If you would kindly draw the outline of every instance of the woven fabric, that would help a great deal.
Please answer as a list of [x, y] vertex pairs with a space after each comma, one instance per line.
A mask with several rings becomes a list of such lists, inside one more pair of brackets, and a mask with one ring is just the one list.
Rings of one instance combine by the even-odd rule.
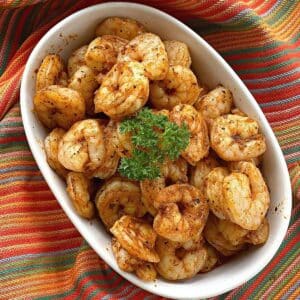
[[[42, 177], [33, 158], [25, 138], [19, 106], [19, 89], [21, 76], [27, 59], [33, 48], [46, 31], [63, 18], [78, 10], [101, 1], [76, 1], [0, 0], [0, 216], [0, 299], [151, 299], [159, 298], [133, 286], [109, 268], [85, 242], [63, 212]], [[300, 299], [300, 234], [299, 229], [300, 217], [300, 66], [300, 1], [294, 0], [246, 0], [234, 1], [154, 0], [144, 2], [171, 14], [188, 24], [216, 49], [240, 76], [261, 106], [277, 137], [288, 164], [293, 192], [294, 206], [291, 223], [286, 237], [277, 254], [264, 270], [254, 278], [240, 287], [215, 299]]]

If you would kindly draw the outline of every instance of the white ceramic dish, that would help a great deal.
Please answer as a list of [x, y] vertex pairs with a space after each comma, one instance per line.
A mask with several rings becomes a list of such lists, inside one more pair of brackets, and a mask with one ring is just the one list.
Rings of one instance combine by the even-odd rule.
[[[167, 297], [180, 299], [203, 298], [215, 296], [228, 291], [242, 284], [257, 274], [274, 256], [283, 239], [289, 224], [292, 200], [289, 177], [285, 161], [277, 141], [265, 117], [249, 91], [228, 64], [200, 37], [186, 26], [174, 18], [160, 11], [150, 7], [129, 3], [104, 3], [84, 9], [66, 18], [51, 29], [40, 41], [31, 53], [24, 72], [21, 87], [21, 111], [26, 134], [30, 147], [37, 163], [43, 175], [58, 201], [70, 219], [82, 235], [96, 252], [117, 272], [136, 285], [150, 292]], [[39, 66], [44, 56], [49, 53], [58, 53], [67, 59], [73, 50], [91, 40], [96, 26], [100, 21], [107, 17], [116, 15], [133, 18], [141, 22], [151, 31], [158, 34], [164, 39], [175, 39], [185, 42], [189, 47], [192, 57], [194, 70], [208, 86], [213, 87], [220, 83], [229, 88], [233, 93], [236, 106], [242, 109], [259, 122], [267, 142], [267, 151], [264, 156], [263, 164], [265, 177], [271, 193], [271, 204], [268, 216], [270, 224], [270, 235], [266, 244], [261, 247], [244, 253], [222, 266], [206, 274], [199, 275], [190, 280], [177, 282], [169, 282], [159, 279], [154, 283], [146, 283], [141, 281], [134, 275], [120, 271], [110, 250], [110, 237], [99, 222], [95, 221], [90, 222], [79, 217], [74, 210], [67, 195], [64, 182], [54, 173], [47, 163], [42, 145], [47, 132], [33, 113], [33, 98], [35, 91], [35, 71]]]

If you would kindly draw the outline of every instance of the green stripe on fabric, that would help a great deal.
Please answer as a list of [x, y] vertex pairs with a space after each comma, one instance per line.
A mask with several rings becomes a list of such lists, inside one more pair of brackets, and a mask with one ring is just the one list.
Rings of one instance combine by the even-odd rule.
[[299, 152], [299, 145], [297, 146], [297, 145], [290, 148], [286, 149], [282, 149], [283, 153], [286, 154], [292, 154], [297, 152], [298, 150]]
[[[29, 259], [23, 259], [20, 261], [6, 263], [2, 263], [1, 269], [5, 268], [4, 270], [0, 270], [0, 276], [8, 276], [11, 278], [15, 278], [21, 276], [25, 273], [29, 275], [35, 272], [39, 273], [39, 270], [35, 270], [35, 268], [40, 268], [41, 272], [45, 268], [48, 270], [54, 269], [57, 270], [62, 270], [71, 265], [74, 264], [76, 257], [76, 253], [72, 253], [62, 254], [59, 256], [54, 256], [40, 257]], [[16, 273], [21, 272], [23, 273]]]
[[[285, 145], [293, 142], [300, 141], [300, 136], [296, 137], [298, 136], [293, 136], [295, 137], [288, 138], [282, 141], [280, 141], [280, 145]], [[300, 143], [299, 146], [300, 148]]]
[[272, 17], [267, 20], [266, 21], [267, 24], [273, 26], [276, 22], [276, 26], [279, 26], [284, 20], [285, 22], [285, 15], [291, 11], [294, 7], [298, 5], [297, 2], [298, 1], [293, 1], [287, 0], [289, 1], [282, 1], [281, 5], [280, 3], [280, 8], [276, 13], [272, 13], [270, 16]]
[[294, 132], [298, 133], [299, 129], [300, 131], [300, 126], [294, 126], [292, 127], [291, 127], [285, 130], [280, 131], [278, 130], [275, 131], [275, 135], [278, 136], [279, 136], [287, 134]]
[[23, 150], [24, 148], [28, 149], [29, 148], [27, 142], [28, 141], [24, 141], [20, 142], [13, 142], [13, 145], [5, 144], [0, 144], [0, 149], [4, 151], [1, 153], [5, 153], [15, 150], [13, 151], [19, 150]]

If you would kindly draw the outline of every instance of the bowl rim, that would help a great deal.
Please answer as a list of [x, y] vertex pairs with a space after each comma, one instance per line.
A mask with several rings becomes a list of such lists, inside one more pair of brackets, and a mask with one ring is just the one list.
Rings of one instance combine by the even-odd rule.
[[[213, 291], [201, 291], [196, 295], [187, 295], [186, 299], [214, 297], [230, 291], [243, 284], [258, 274], [271, 260], [275, 255], [281, 244], [286, 234], [291, 216], [292, 204], [292, 194], [289, 177], [288, 169], [282, 151], [271, 127], [258, 104], [248, 89], [236, 73], [214, 48], [207, 43], [202, 37], [186, 25], [174, 17], [156, 8], [147, 5], [127, 2], [106, 2], [87, 7], [73, 13], [59, 22], [48, 30], [46, 34], [40, 39], [33, 49], [26, 63], [21, 81], [20, 98], [21, 114], [26, 137], [31, 151], [36, 162], [44, 178], [55, 197], [59, 198], [58, 193], [54, 187], [52, 179], [48, 177], [41, 161], [38, 159], [41, 146], [35, 140], [32, 126], [26, 112], [26, 92], [27, 82], [30, 77], [29, 73], [31, 64], [35, 59], [40, 50], [47, 41], [49, 37], [59, 29], [63, 28], [67, 23], [72, 22], [73, 19], [86, 14], [96, 8], [102, 7], [115, 9], [126, 6], [129, 9], [139, 8], [144, 9], [145, 13], [150, 12], [160, 15], [166, 20], [171, 22], [176, 26], [182, 27], [185, 31], [211, 52], [232, 77], [233, 80], [237, 82], [240, 88], [246, 93], [248, 101], [251, 101], [260, 119], [263, 120], [269, 132], [270, 138], [275, 150], [278, 155], [283, 175], [282, 177], [286, 182], [289, 190], [287, 191], [288, 197], [286, 201], [288, 215], [285, 222], [281, 227], [282, 235], [275, 246], [257, 266], [250, 271], [242, 278], [222, 288], [220, 287]], [[79, 225], [76, 219], [70, 217], [69, 211], [64, 204], [57, 200], [70, 220], [82, 236], [96, 253], [116, 272], [121, 276], [138, 287], [143, 289], [151, 293], [165, 297], [172, 297], [176, 296], [158, 288], [144, 285], [142, 281], [135, 276], [131, 277], [117, 267], [110, 264], [107, 260], [105, 256], [100, 255], [99, 251], [93, 247], [93, 244], [90, 238], [86, 238], [84, 232]]]

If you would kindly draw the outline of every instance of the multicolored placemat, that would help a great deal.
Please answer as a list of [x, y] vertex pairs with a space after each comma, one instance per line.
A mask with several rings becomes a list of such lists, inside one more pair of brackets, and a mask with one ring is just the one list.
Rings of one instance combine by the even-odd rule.
[[[0, 0], [0, 217], [0, 299], [156, 299], [160, 298], [133, 286], [110, 269], [85, 242], [63, 212], [50, 191], [33, 159], [24, 134], [18, 101], [20, 81], [26, 60], [35, 45], [47, 30], [63, 18], [78, 10], [101, 1], [82, 0], [76, 1]], [[185, 22], [205, 38], [230, 64], [246, 84], [259, 103], [270, 123], [278, 139], [284, 153], [289, 168], [294, 200], [294, 206], [290, 227], [284, 242], [277, 254], [265, 269], [249, 282], [229, 293], [214, 299], [300, 299], [300, 217], [300, 39], [300, 0], [246, 0], [234, 1], [154, 0], [143, 2], [158, 8], [171, 14]]]

